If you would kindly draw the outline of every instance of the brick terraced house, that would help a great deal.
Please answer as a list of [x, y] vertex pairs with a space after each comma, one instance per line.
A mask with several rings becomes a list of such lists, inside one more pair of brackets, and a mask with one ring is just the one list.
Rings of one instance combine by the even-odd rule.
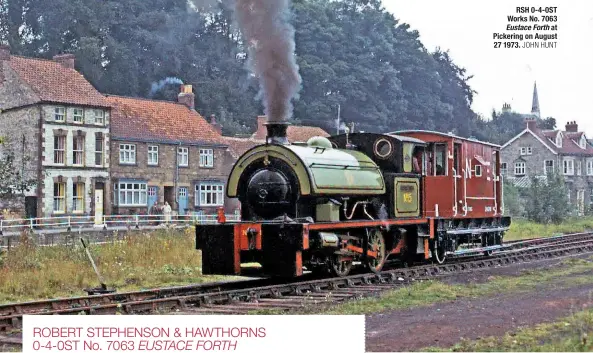
[[[109, 190], [108, 157], [110, 109], [107, 101], [75, 68], [75, 58], [72, 54], [59, 55], [50, 60], [36, 59], [11, 55], [9, 46], [1, 45], [0, 50], [0, 135], [7, 136], [17, 151], [24, 151], [16, 156], [15, 165], [21, 166], [24, 174], [37, 180], [36, 188], [25, 196], [22, 205], [17, 205], [17, 209], [26, 210], [24, 217], [43, 217], [73, 215], [95, 215], [98, 221], [104, 213], [109, 213], [110, 199], [105, 190]], [[28, 155], [29, 161], [22, 163], [24, 154]]]
[[213, 120], [211, 125], [194, 109], [194, 97], [191, 85], [183, 85], [177, 102], [161, 101], [107, 95], [107, 99], [113, 106], [111, 133], [111, 176], [113, 184], [113, 207], [117, 214], [147, 214], [155, 203], [162, 205], [166, 202], [181, 215], [192, 213], [215, 214], [218, 207], [225, 206], [226, 212], [233, 213], [238, 205], [225, 202], [225, 184], [233, 162], [226, 140], [221, 136], [219, 127]]

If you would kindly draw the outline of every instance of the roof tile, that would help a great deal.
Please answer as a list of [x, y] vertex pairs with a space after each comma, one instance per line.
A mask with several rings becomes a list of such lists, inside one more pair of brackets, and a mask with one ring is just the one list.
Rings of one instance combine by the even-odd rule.
[[59, 63], [55, 61], [17, 56], [11, 56], [8, 61], [9, 65], [19, 76], [39, 97], [41, 101], [68, 104], [101, 107], [110, 107], [102, 94], [95, 89], [81, 74], [74, 69], [64, 67]]
[[184, 105], [176, 102], [162, 101], [116, 96], [107, 96], [107, 100], [113, 107], [111, 118], [111, 133], [114, 138], [123, 139], [134, 139], [171, 142], [220, 144], [225, 145], [225, 140], [200, 114]]

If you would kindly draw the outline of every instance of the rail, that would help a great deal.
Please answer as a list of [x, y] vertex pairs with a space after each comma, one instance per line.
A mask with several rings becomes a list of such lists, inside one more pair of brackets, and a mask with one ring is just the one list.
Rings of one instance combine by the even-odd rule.
[[[26, 230], [36, 232], [80, 230], [122, 228], [120, 227], [135, 228], [152, 227], [164, 224], [175, 225], [208, 224], [218, 224], [217, 215], [207, 215], [196, 213], [195, 214], [181, 215], [118, 215], [104, 216], [98, 220], [93, 216], [72, 216], [18, 219], [0, 219], [0, 236], [4, 236], [18, 234]], [[240, 215], [236, 214], [227, 214], [225, 216], [227, 221], [240, 221]]]

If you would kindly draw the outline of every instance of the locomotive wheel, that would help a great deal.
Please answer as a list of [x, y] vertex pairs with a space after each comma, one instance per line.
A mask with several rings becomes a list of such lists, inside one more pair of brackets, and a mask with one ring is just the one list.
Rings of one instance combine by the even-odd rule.
[[445, 248], [442, 246], [436, 241], [433, 244], [433, 248], [432, 250], [433, 256], [437, 263], [442, 265], [445, 261], [446, 257]]
[[373, 229], [366, 232], [366, 244], [365, 248], [371, 251], [375, 251], [377, 253], [377, 257], [375, 258], [364, 256], [365, 262], [366, 267], [373, 273], [377, 273], [381, 271], [385, 263], [386, 258], [385, 253], [385, 241], [383, 233], [380, 229]]
[[334, 256], [334, 257], [331, 261], [330, 270], [332, 274], [336, 276], [341, 277], [347, 276], [350, 272], [352, 268], [352, 261], [350, 260], [343, 260], [341, 256]]

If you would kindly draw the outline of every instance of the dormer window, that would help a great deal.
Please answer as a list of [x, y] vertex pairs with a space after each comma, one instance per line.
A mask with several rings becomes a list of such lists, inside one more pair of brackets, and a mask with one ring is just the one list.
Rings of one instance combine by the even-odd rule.
[[587, 141], [585, 136], [583, 134], [580, 139], [579, 144], [580, 148], [585, 149], [586, 149]]
[[563, 133], [559, 132], [556, 137], [556, 142], [555, 142], [558, 147], [562, 147], [562, 134]]

